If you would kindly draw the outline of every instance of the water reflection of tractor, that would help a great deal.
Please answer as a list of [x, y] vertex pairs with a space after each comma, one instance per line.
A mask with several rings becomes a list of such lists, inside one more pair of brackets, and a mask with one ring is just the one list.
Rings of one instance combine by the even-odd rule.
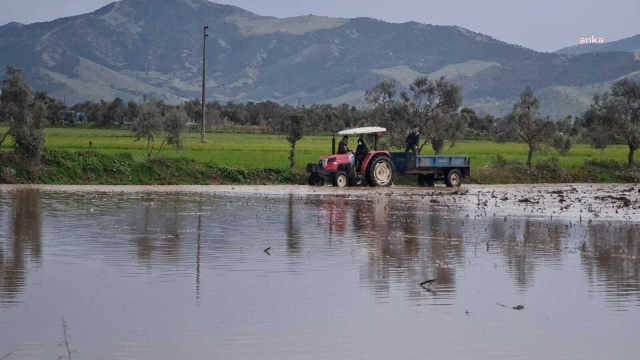
[[[334, 137], [332, 155], [321, 157], [317, 164], [307, 164], [307, 170], [310, 174], [308, 181], [310, 185], [322, 185], [330, 183], [338, 187], [365, 185], [387, 187], [391, 185], [396, 174], [416, 175], [420, 186], [434, 186], [436, 181], [443, 181], [449, 187], [459, 187], [462, 183], [464, 178], [470, 176], [470, 158], [465, 156], [427, 156], [415, 155], [409, 152], [396, 152], [392, 153], [387, 150], [378, 150], [378, 137], [387, 129], [379, 127], [363, 127], [340, 131], [338, 135], [359, 135], [357, 150], [341, 154], [336, 154]], [[364, 134], [374, 134], [374, 149], [370, 152], [363, 139]]]

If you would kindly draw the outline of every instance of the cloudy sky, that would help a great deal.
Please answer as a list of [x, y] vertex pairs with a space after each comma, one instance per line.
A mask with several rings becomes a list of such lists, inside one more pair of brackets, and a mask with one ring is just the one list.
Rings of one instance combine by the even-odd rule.
[[[238, 6], [258, 14], [282, 17], [313, 14], [335, 17], [371, 17], [390, 22], [414, 21], [442, 25], [458, 25], [474, 31], [486, 34], [503, 41], [541, 51], [553, 51], [565, 46], [577, 45], [580, 37], [601, 37], [606, 41], [614, 41], [640, 33], [640, 22], [637, 17], [640, 12], [640, 0], [443, 0], [439, 1], [421, 0], [219, 0], [219, 2]], [[114, 0], [0, 0], [0, 25], [13, 21], [28, 23], [52, 20], [56, 18], [90, 12]]]

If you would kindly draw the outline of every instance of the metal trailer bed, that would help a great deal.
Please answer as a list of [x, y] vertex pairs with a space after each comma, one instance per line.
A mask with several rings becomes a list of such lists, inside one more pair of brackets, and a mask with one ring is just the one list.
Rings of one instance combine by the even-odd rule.
[[418, 183], [422, 186], [434, 186], [436, 181], [443, 181], [449, 187], [459, 187], [462, 183], [464, 178], [470, 176], [470, 157], [466, 156], [440, 156], [420, 155], [416, 156], [409, 152], [396, 152], [390, 153], [395, 173], [400, 174], [413, 175], [417, 175], [418, 179]]

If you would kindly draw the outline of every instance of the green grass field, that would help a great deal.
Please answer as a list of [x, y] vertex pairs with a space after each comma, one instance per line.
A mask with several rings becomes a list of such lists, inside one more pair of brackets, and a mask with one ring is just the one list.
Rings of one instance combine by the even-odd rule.
[[[206, 135], [207, 140], [205, 144], [200, 143], [200, 133], [186, 133], [184, 150], [178, 151], [168, 147], [161, 154], [162, 158], [185, 157], [202, 162], [212, 162], [221, 166], [244, 168], [286, 168], [289, 164], [288, 156], [289, 146], [284, 135], [210, 133]], [[45, 146], [50, 149], [83, 150], [92, 149], [99, 152], [110, 154], [129, 153], [140, 159], [146, 159], [146, 141], [135, 141], [132, 132], [125, 130], [114, 130], [67, 128], [49, 128], [45, 130], [46, 137]], [[486, 141], [465, 141], [452, 148], [446, 147], [444, 155], [469, 155], [472, 159], [472, 167], [476, 168], [481, 167], [495, 160], [498, 154], [507, 159], [517, 159], [525, 163], [527, 152], [526, 145], [517, 143], [498, 144]], [[610, 159], [627, 164], [628, 147], [620, 145], [607, 148], [603, 151], [594, 149], [585, 144], [577, 144], [567, 156], [562, 156], [551, 150], [547, 154], [535, 153], [534, 162], [553, 156], [558, 158], [561, 165], [568, 168], [581, 166], [585, 160], [596, 159]], [[315, 163], [319, 156], [329, 154], [331, 150], [331, 136], [307, 136], [297, 144], [297, 168], [302, 169], [309, 163]], [[9, 138], [1, 148], [6, 151], [12, 147]], [[423, 155], [435, 154], [430, 147], [425, 146]], [[0, 135], [7, 129], [0, 127]]]

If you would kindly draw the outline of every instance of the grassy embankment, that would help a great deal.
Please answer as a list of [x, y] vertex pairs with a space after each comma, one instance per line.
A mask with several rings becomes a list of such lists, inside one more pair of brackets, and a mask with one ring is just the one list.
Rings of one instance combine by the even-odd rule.
[[[199, 143], [199, 133], [187, 133], [184, 150], [179, 151], [169, 148], [162, 152], [159, 161], [146, 162], [146, 141], [135, 142], [131, 132], [124, 130], [83, 129], [73, 128], [51, 128], [46, 130], [46, 150], [42, 164], [28, 164], [8, 154], [11, 144], [8, 140], [0, 150], [4, 153], [0, 158], [0, 182], [57, 183], [156, 184], [265, 183], [303, 183], [306, 177], [304, 170], [307, 163], [316, 162], [319, 156], [330, 153], [331, 141], [329, 136], [307, 136], [297, 144], [297, 166], [293, 173], [288, 170], [288, 157], [289, 147], [284, 135], [209, 133], [205, 144]], [[446, 155], [469, 155], [472, 159], [472, 177], [466, 182], [487, 183], [578, 182], [628, 181], [629, 177], [617, 176], [617, 172], [623, 170], [628, 150], [626, 146], [613, 146], [603, 151], [592, 149], [589, 145], [577, 144], [567, 156], [560, 156], [554, 151], [533, 156], [537, 167], [530, 171], [520, 164], [526, 160], [526, 145], [513, 143], [501, 144], [484, 141], [464, 141], [454, 148], [445, 150]], [[424, 154], [433, 154], [433, 150], [425, 148]], [[0, 127], [0, 134], [6, 130]], [[548, 159], [555, 157], [557, 161]]]

